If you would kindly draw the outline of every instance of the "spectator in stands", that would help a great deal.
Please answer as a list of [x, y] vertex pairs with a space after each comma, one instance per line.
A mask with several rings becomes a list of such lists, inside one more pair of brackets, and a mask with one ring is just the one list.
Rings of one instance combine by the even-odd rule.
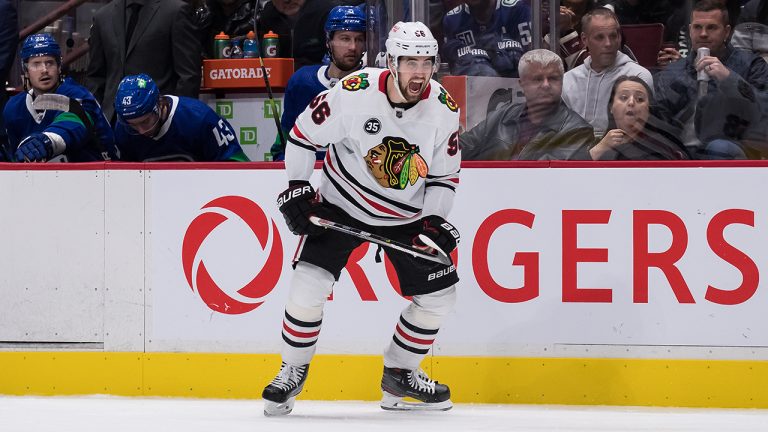
[[562, 83], [564, 70], [561, 58], [549, 50], [538, 49], [529, 51], [522, 56], [519, 63], [520, 75], [519, 84], [525, 97], [525, 101], [516, 103], [508, 102], [490, 113], [486, 119], [459, 137], [463, 160], [514, 160], [591, 159], [589, 148], [594, 141], [593, 130], [588, 123], [564, 104], [561, 99]]
[[[560, 11], [558, 19], [559, 35], [559, 45], [560, 53], [565, 63], [565, 67], [566, 71], [570, 70], [581, 64], [588, 55], [586, 51], [580, 35], [582, 31], [581, 26], [581, 22], [584, 15], [595, 7], [595, 0], [561, 0]], [[550, 44], [550, 37], [548, 33], [544, 38], [546, 44]], [[548, 28], [549, 24], [545, 22], [545, 28]], [[544, 6], [546, 11], [548, 11], [548, 6]]]
[[657, 62], [658, 66], [663, 67], [670, 63], [688, 55], [690, 49], [689, 32], [689, 21], [690, 13], [685, 3], [678, 5], [675, 9], [665, 21], [664, 46], [660, 52]]
[[621, 75], [638, 76], [652, 87], [653, 79], [650, 72], [619, 50], [622, 43], [619, 23], [614, 13], [604, 8], [596, 8], [586, 14], [582, 19], [582, 40], [590, 55], [583, 64], [565, 74], [563, 86], [563, 99], [568, 107], [577, 113], [593, 126], [596, 136], [602, 137], [609, 125], [605, 107], [608, 103], [612, 86], [615, 80]]
[[[266, 4], [258, 20], [259, 38], [269, 31], [277, 33], [279, 37], [280, 57], [294, 57], [294, 66], [296, 70], [305, 65], [320, 64], [326, 52], [324, 25], [329, 11], [341, 2], [334, 0], [272, 0]], [[346, 1], [345, 4], [360, 3]]]
[[[342, 78], [352, 72], [360, 69], [363, 65], [362, 58], [365, 50], [366, 34], [366, 17], [361, 7], [347, 6], [337, 6], [331, 10], [325, 23], [326, 44], [330, 61], [329, 65], [314, 65], [301, 67], [289, 80], [284, 97], [284, 109], [281, 120], [281, 127], [286, 138], [297, 118], [320, 92], [330, 89]], [[278, 136], [271, 150], [273, 160], [278, 161], [284, 160], [285, 146]], [[322, 159], [325, 152], [318, 152], [318, 159]]]
[[88, 66], [86, 84], [101, 103], [110, 121], [114, 120], [114, 99], [118, 84], [123, 77], [128, 74], [147, 73], [156, 81], [162, 92], [197, 98], [201, 79], [201, 52], [200, 39], [193, 24], [191, 7], [182, 0], [113, 0], [95, 13], [89, 41], [90, 62]]
[[[25, 90], [10, 99], [4, 109], [3, 116], [5, 120], [11, 159], [20, 162], [44, 162], [48, 161], [75, 162], [102, 161], [115, 158], [114, 137], [112, 130], [94, 96], [86, 89], [70, 78], [61, 78], [61, 48], [51, 35], [43, 33], [31, 35], [25, 39], [20, 53]], [[51, 94], [59, 98], [50, 105], [41, 105]]]
[[614, 82], [608, 106], [609, 130], [592, 152], [594, 160], [677, 160], [690, 158], [679, 137], [680, 128], [674, 128], [658, 117], [655, 109], [652, 90], [645, 81], [635, 76], [621, 76]]
[[161, 95], [158, 87], [149, 75], [141, 74], [124, 77], [118, 86], [114, 107], [118, 120], [115, 130], [116, 143], [123, 161], [249, 161], [242, 150], [231, 125], [219, 116], [209, 107], [197, 99], [168, 95]]
[[518, 77], [518, 63], [521, 55], [531, 47], [531, 10], [528, 2], [521, 0], [498, 2], [494, 0], [470, 0], [448, 12], [442, 21], [445, 40], [441, 50], [442, 57], [449, 63], [451, 75], [468, 75]]
[[[702, 47], [708, 47], [711, 55], [700, 58], [692, 54], [669, 65], [656, 76], [656, 97], [665, 117], [684, 124], [683, 141], [694, 157], [709, 159], [742, 159], [750, 156], [753, 151], [761, 152], [765, 146], [766, 134], [766, 122], [760, 122], [761, 112], [766, 106], [766, 91], [768, 87], [768, 64], [750, 51], [734, 49], [728, 41], [730, 30], [728, 12], [715, 0], [702, 0], [694, 6], [691, 17], [690, 34], [693, 52]], [[697, 77], [700, 73], [707, 84], [700, 87]]]
[[195, 21], [202, 37], [201, 41], [205, 58], [214, 58], [214, 37], [222, 31], [230, 37], [237, 37], [246, 36], [249, 31], [254, 31], [256, 14], [257, 0], [205, 0], [195, 11]]
[[443, 19], [447, 12], [464, 3], [462, 0], [429, 0], [429, 26], [435, 38], [441, 43], [445, 40], [443, 32]]
[[641, 24], [650, 23], [665, 23], [675, 7], [683, 5], [686, 0], [604, 0], [600, 2], [602, 6], [611, 10], [616, 15], [618, 20], [621, 25]]
[[735, 48], [747, 49], [760, 56], [768, 62], [768, 0], [751, 0], [745, 5], [739, 18], [739, 24], [735, 27], [732, 42]]
[[[595, 0], [560, 0], [560, 5], [558, 21], [558, 25], [561, 31], [561, 35], [565, 32], [576, 31], [579, 35], [581, 32], [581, 20], [584, 15], [596, 7], [596, 3]], [[544, 0], [543, 4], [548, 7], [548, 0]]]
[[[679, 0], [675, 0], [675, 9], [665, 22], [665, 30], [664, 39], [666, 47], [662, 49], [657, 62], [658, 66], [663, 67], [670, 63], [688, 55], [690, 48], [689, 30], [690, 20], [690, 12], [686, 2]], [[717, 3], [728, 10], [729, 22], [731, 28], [735, 28], [740, 11], [742, 0], [717, 0]], [[700, 0], [694, 0], [695, 3]]]
[[[15, 57], [18, 40], [18, 23], [15, 2], [8, 0], [0, 0], [0, 112], [2, 112], [6, 103], [8, 96], [5, 89], [7, 79]], [[7, 137], [3, 120], [3, 116], [0, 115], [0, 161], [7, 161], [13, 159], [7, 152]]]

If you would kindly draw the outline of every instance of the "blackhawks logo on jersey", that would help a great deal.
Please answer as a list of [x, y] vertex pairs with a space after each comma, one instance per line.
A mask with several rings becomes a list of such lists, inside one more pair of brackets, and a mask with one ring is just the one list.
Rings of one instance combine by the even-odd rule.
[[414, 185], [419, 178], [426, 178], [428, 171], [428, 166], [423, 158], [417, 145], [408, 143], [405, 139], [397, 137], [385, 137], [381, 143], [370, 149], [364, 158], [366, 164], [374, 177], [381, 186], [400, 190], [404, 189], [409, 185]]
[[361, 74], [351, 76], [348, 78], [342, 81], [342, 87], [346, 90], [351, 91], [355, 91], [368, 88], [370, 84], [367, 78], [369, 73], [359, 73]]
[[459, 109], [458, 105], [455, 101], [445, 89], [441, 87], [440, 89], [440, 93], [438, 96], [439, 101], [447, 106], [450, 111], [455, 112]]

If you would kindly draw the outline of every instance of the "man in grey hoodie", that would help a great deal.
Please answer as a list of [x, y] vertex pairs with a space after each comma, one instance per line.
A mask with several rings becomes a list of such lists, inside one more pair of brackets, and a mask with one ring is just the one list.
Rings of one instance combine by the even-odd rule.
[[619, 21], [613, 12], [604, 8], [595, 8], [582, 18], [582, 40], [590, 55], [583, 64], [567, 72], [564, 77], [563, 86], [563, 100], [569, 108], [577, 113], [593, 126], [596, 137], [602, 137], [608, 128], [608, 114], [607, 107], [614, 81], [621, 76], [638, 76], [653, 89], [653, 81], [651, 73], [619, 50], [622, 44]]

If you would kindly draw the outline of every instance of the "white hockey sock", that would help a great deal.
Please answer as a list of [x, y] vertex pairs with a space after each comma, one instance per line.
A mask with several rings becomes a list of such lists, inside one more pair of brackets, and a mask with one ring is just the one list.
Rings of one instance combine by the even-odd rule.
[[316, 344], [321, 328], [324, 304], [331, 292], [334, 281], [333, 275], [321, 268], [304, 262], [299, 262], [296, 266], [291, 283], [288, 301], [286, 305], [282, 331], [283, 344], [282, 351], [282, 360], [289, 364], [297, 366], [308, 364], [316, 351]]
[[455, 303], [456, 295], [455, 285], [443, 290], [428, 294], [414, 296], [412, 302], [402, 313], [396, 326], [392, 340], [384, 354], [384, 366], [391, 368], [416, 369], [431, 347], [445, 316], [452, 310]]

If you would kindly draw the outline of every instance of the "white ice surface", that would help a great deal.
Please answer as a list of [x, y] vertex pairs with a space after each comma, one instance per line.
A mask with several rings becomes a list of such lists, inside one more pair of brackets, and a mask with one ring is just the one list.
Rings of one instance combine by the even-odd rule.
[[589, 407], [516, 405], [482, 405], [458, 404], [449, 412], [388, 412], [381, 410], [376, 402], [323, 402], [299, 400], [290, 415], [278, 418], [265, 418], [262, 413], [262, 402], [258, 400], [169, 399], [163, 398], [126, 398], [106, 396], [72, 397], [0, 397], [0, 431], [5, 432], [156, 432], [253, 432], [257, 431], [270, 432], [381, 431], [391, 432], [430, 431], [524, 431], [528, 432], [615, 431], [723, 432], [768, 431], [768, 410], [665, 409], [661, 408]]

